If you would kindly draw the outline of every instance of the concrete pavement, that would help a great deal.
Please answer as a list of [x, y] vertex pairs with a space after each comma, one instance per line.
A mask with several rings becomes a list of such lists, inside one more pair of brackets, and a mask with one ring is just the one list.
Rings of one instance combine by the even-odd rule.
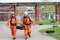
[[[30, 38], [27, 39], [30, 40], [58, 40], [56, 39], [55, 38], [44, 35], [43, 35], [38, 31], [41, 29], [52, 27], [52, 25], [37, 25], [34, 27], [32, 27], [32, 33]], [[12, 40], [12, 36], [11, 35], [10, 30], [7, 26], [6, 23], [0, 23], [0, 40]], [[17, 30], [17, 33], [16, 40], [26, 40], [24, 38], [24, 34], [23, 30]]]

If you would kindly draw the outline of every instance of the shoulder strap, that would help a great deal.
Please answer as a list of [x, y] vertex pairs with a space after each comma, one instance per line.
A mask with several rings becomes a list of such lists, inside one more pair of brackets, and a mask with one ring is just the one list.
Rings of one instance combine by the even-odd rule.
[[10, 19], [10, 24], [12, 21], [12, 16]]
[[15, 21], [16, 23], [16, 19], [15, 17]]
[[31, 21], [30, 17], [28, 17], [30, 22], [31, 22]]
[[[12, 18], [11, 16], [10, 23], [12, 22]], [[15, 21], [16, 23], [16, 19], [15, 17]]]

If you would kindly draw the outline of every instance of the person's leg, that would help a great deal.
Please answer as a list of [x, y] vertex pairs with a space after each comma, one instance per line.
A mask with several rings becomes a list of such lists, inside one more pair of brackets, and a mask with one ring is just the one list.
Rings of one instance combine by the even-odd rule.
[[31, 32], [31, 26], [29, 26], [28, 31], [28, 36], [31, 37], [31, 34], [30, 36]]
[[28, 35], [28, 30], [26, 28], [24, 31], [25, 35], [25, 39], [27, 39]]
[[13, 39], [17, 38], [16, 37], [16, 27], [13, 27], [12, 25], [11, 30], [11, 31]]
[[12, 37], [14, 37], [13, 28], [11, 26], [11, 31]]
[[14, 30], [11, 30], [12, 38], [14, 36], [13, 31]]
[[16, 37], [16, 27], [13, 28], [13, 34], [15, 40]]

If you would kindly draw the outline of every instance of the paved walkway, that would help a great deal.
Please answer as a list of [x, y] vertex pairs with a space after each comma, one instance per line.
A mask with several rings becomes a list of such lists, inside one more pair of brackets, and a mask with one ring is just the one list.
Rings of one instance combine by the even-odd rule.
[[[28, 38], [28, 40], [55, 40], [57, 39], [44, 35], [43, 35], [39, 32], [37, 32], [41, 29], [48, 28], [48, 27], [52, 27], [52, 25], [43, 25], [39, 26], [41, 25], [37, 25], [34, 27], [32, 27], [32, 31], [31, 38]], [[1, 23], [0, 24], [0, 40], [12, 40], [12, 36], [11, 35], [10, 30], [7, 26], [5, 22], [5, 24]], [[24, 34], [23, 30], [17, 30], [17, 39], [15, 40], [26, 40], [24, 38]]]

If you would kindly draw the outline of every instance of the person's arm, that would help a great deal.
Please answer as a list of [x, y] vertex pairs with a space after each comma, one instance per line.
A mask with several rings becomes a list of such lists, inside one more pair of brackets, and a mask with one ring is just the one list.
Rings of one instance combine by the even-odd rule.
[[10, 18], [7, 23], [7, 26], [11, 27], [10, 26]]
[[24, 18], [22, 18], [22, 25], [25, 26], [26, 26], [24, 23]]
[[24, 25], [24, 19], [22, 17], [22, 25]]
[[35, 24], [34, 20], [30, 17], [30, 19], [32, 23], [33, 26], [35, 26]]
[[17, 27], [18, 24], [18, 20], [16, 19], [17, 26], [16, 24]]

